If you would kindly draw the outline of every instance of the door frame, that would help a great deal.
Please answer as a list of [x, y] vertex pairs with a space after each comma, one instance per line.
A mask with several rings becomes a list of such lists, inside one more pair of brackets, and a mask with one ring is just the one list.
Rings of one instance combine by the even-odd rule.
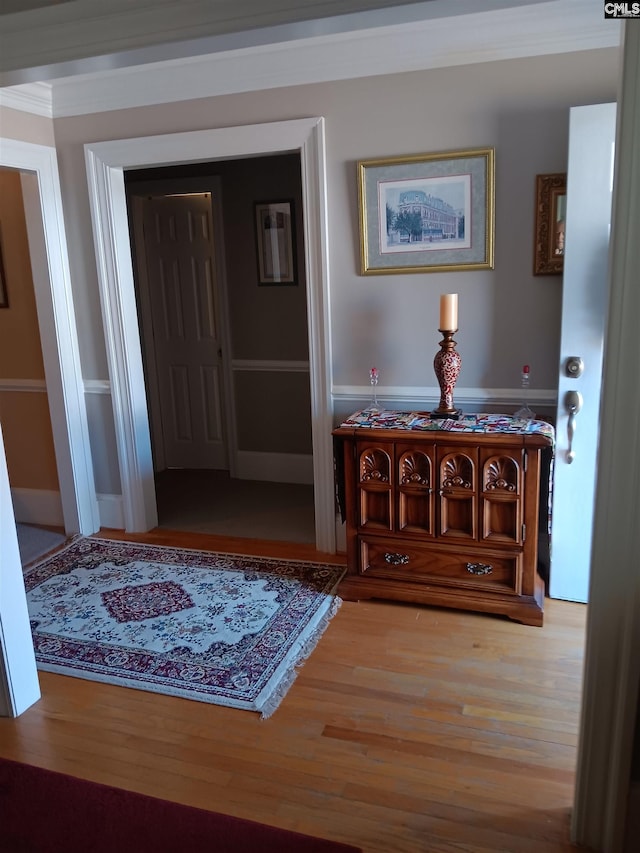
[[272, 153], [299, 151], [301, 162], [309, 342], [316, 547], [327, 553], [335, 552], [335, 528], [331, 394], [331, 349], [329, 315], [329, 279], [324, 118], [311, 118], [85, 144], [85, 153], [101, 302], [108, 361], [126, 530], [141, 533], [158, 525], [148, 415], [134, 287], [124, 179], [124, 169], [257, 156]]
[[100, 528], [87, 416], [66, 241], [56, 150], [52, 147], [5, 138], [0, 140], [0, 166], [21, 171], [37, 313], [64, 524], [66, 532], [90, 535]]
[[593, 850], [620, 853], [625, 847], [625, 826], [629, 805], [631, 757], [640, 713], [639, 689], [640, 685], [640, 575], [637, 567], [640, 548], [640, 527], [637, 523], [637, 486], [640, 481], [640, 446], [633, 428], [640, 417], [640, 393], [637, 380], [640, 344], [636, 326], [640, 305], [637, 272], [640, 265], [640, 245], [637, 236], [640, 225], [640, 147], [640, 27], [625, 24], [623, 60], [618, 101], [607, 329], [605, 340], [597, 480], [583, 684], [574, 805], [571, 822], [571, 840]]

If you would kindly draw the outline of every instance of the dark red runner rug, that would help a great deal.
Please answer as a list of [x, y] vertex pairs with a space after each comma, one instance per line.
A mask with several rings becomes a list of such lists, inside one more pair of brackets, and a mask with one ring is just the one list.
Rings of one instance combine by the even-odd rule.
[[271, 853], [363, 853], [359, 848], [170, 802], [88, 781], [40, 768], [0, 758], [0, 852], [5, 853], [175, 853]]

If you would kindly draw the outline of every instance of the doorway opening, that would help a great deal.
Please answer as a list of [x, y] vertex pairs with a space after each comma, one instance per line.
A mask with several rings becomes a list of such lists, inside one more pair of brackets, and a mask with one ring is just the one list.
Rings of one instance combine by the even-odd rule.
[[[53, 446], [49, 459], [55, 458], [58, 490], [34, 489], [36, 502], [32, 504], [40, 519], [43, 513], [56, 524], [63, 522], [66, 533], [92, 534], [99, 528], [99, 521], [77, 337], [76, 332], [58, 174], [56, 151], [49, 147], [3, 138], [1, 142], [0, 166], [19, 173], [26, 220], [31, 268], [44, 373], [44, 384], [40, 378], [33, 384], [28, 380], [19, 379], [20, 391], [28, 390], [23, 399], [36, 398], [32, 390], [45, 391]], [[45, 507], [36, 499], [44, 492]]]
[[[3, 224], [4, 252], [0, 297], [2, 326], [0, 412], [4, 426], [4, 448], [7, 461], [13, 511], [23, 563], [47, 549], [47, 543], [56, 542], [71, 532], [93, 533], [98, 527], [95, 491], [88, 453], [88, 432], [83, 400], [76, 391], [81, 383], [74, 326], [69, 320], [73, 314], [61, 212], [56, 202], [57, 174], [53, 149], [3, 139], [3, 161], [0, 165], [0, 218]], [[62, 315], [68, 320], [66, 327], [55, 323]], [[63, 386], [68, 394], [60, 395]]]
[[[127, 171], [125, 178], [142, 353], [150, 426], [158, 525], [163, 528], [310, 543], [315, 541], [311, 399], [302, 187], [300, 154], [291, 153]], [[260, 231], [255, 212], [267, 203], [286, 198], [291, 217], [286, 224], [293, 267], [286, 283], [265, 284], [261, 281], [258, 253]]]
[[0, 166], [0, 219], [2, 223], [0, 267], [0, 330], [0, 419], [3, 425], [4, 448], [21, 559], [23, 565], [64, 539], [64, 524], [56, 450], [49, 406], [40, 332], [34, 278], [44, 275], [38, 259], [42, 220], [37, 182], [33, 174]]

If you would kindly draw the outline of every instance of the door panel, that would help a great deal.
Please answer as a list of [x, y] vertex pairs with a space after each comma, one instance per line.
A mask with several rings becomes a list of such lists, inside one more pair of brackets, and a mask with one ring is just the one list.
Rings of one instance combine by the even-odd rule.
[[422, 537], [433, 537], [435, 532], [434, 472], [435, 468], [433, 450], [418, 450], [413, 446], [400, 444], [396, 447], [398, 471], [398, 530], [405, 534], [416, 534]]
[[445, 539], [472, 540], [477, 538], [477, 470], [478, 466], [477, 449], [469, 452], [462, 452], [458, 448], [443, 446], [437, 449], [438, 457], [440, 495], [440, 514], [439, 535]]
[[481, 490], [481, 540], [518, 545], [522, 544], [522, 466], [516, 455], [511, 453], [496, 453], [491, 451], [481, 450], [482, 485]]
[[[602, 366], [607, 304], [609, 237], [611, 214], [616, 110], [616, 104], [601, 104], [572, 108], [570, 113], [569, 152], [567, 186], [566, 231], [563, 284], [561, 344], [553, 492], [550, 591], [552, 597], [582, 602], [587, 602], [588, 592], [599, 423]], [[579, 392], [582, 402], [581, 410], [571, 419], [566, 403], [567, 394]], [[570, 358], [582, 358], [584, 368], [581, 374], [571, 370]]]
[[392, 465], [393, 446], [373, 446], [363, 442], [357, 442], [359, 509], [358, 525], [360, 529], [386, 531], [393, 531], [395, 522], [394, 518]]
[[222, 396], [220, 370], [217, 366], [210, 365], [201, 367], [201, 391], [203, 398], [206, 437], [209, 442], [223, 441], [223, 431], [220, 405], [216, 405], [216, 401], [220, 400]]
[[165, 466], [177, 468], [228, 468], [222, 413], [221, 350], [214, 270], [214, 251], [210, 193], [146, 198], [144, 216], [145, 252], [154, 341], [154, 351], [161, 415]]

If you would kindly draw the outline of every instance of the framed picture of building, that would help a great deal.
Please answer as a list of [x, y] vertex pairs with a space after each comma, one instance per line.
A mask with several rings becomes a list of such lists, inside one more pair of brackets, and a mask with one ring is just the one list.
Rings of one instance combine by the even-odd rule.
[[363, 161], [358, 163], [358, 191], [359, 201], [361, 274], [413, 273], [492, 269], [494, 261], [494, 148], [486, 148]]

